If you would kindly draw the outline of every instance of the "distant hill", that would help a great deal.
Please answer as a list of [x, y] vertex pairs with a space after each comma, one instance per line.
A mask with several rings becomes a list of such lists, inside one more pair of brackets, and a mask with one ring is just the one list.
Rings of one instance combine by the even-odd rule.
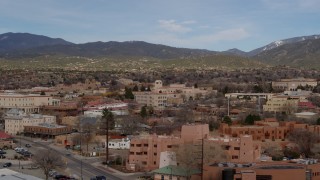
[[312, 35], [310, 36], [305, 36], [297, 37], [286, 39], [275, 41], [267, 45], [253, 50], [247, 53], [246, 56], [251, 57], [255, 56], [261, 53], [263, 54], [263, 52], [271, 50], [275, 48], [280, 47], [287, 44], [293, 44], [298, 42], [302, 42], [307, 40], [311, 40], [320, 39], [320, 35]]
[[247, 52], [234, 48], [232, 49], [230, 49], [226, 51], [223, 51], [220, 53], [230, 55], [242, 56], [246, 57], [247, 56]]
[[43, 36], [29, 34], [13, 33], [8, 33], [0, 35], [0, 57], [7, 58], [13, 58], [34, 57], [46, 55], [76, 56], [89, 57], [102, 57], [106, 56], [110, 57], [117, 56], [126, 56], [149, 57], [161, 59], [167, 59], [186, 58], [199, 57], [217, 54], [217, 52], [206, 50], [196, 49], [178, 48], [157, 44], [153, 44], [141, 41], [136, 41], [116, 42], [112, 41], [108, 42], [96, 42], [81, 44], [75, 44], [59, 39], [54, 39]]
[[27, 33], [13, 33], [9, 32], [9, 33], [0, 34], [0, 53], [5, 53], [11, 51], [17, 50], [26, 49], [43, 46], [60, 45], [68, 45], [73, 44], [60, 38], [52, 38], [40, 35], [36, 35]]
[[294, 67], [316, 68], [320, 68], [320, 39], [307, 39], [309, 40], [300, 41], [293, 43], [282, 45], [278, 47], [274, 48], [270, 50], [266, 50], [254, 56], [254, 58], [259, 60], [262, 62], [273, 65], [286, 65]]

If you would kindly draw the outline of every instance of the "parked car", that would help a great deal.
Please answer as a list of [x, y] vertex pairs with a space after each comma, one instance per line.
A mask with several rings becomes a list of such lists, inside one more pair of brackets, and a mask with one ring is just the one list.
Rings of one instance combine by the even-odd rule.
[[104, 176], [96, 176], [90, 179], [91, 180], [106, 180], [106, 177]]
[[0, 156], [0, 159], [5, 159], [6, 157], [6, 155], [5, 157], [2, 153]]
[[30, 148], [32, 146], [30, 144], [26, 144], [25, 147]]
[[0, 150], [0, 155], [6, 154], [6, 152], [2, 150]]
[[8, 162], [4, 164], [3, 167], [8, 167], [12, 166], [12, 163], [10, 162]]

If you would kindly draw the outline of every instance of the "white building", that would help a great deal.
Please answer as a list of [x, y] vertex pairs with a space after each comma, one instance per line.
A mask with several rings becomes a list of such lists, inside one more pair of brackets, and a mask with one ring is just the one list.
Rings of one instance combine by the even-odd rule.
[[0, 95], [0, 109], [4, 109], [7, 110], [15, 108], [22, 110], [27, 113], [30, 113], [39, 112], [39, 109], [43, 106], [59, 106], [60, 104], [60, 100], [58, 99], [54, 99], [53, 97], [44, 95], [34, 94], [28, 94], [28, 95], [12, 93], [3, 93], [1, 94]]
[[87, 110], [85, 112], [84, 110], [84, 115], [90, 117], [95, 117], [102, 116], [103, 109], [107, 109], [111, 111], [114, 115], [127, 115], [129, 114], [128, 109], [128, 104], [126, 103], [104, 103], [106, 104], [102, 104], [91, 106], [86, 106], [83, 108]]
[[5, 122], [5, 132], [11, 135], [15, 135], [24, 131], [24, 126], [33, 126], [41, 124], [41, 123], [56, 124], [56, 118], [55, 116], [51, 116], [38, 114], [27, 114], [22, 111], [23, 110], [14, 109], [10, 109], [6, 114], [4, 118]]
[[109, 141], [108, 144], [108, 148], [113, 149], [130, 149], [130, 139], [128, 138], [122, 138], [121, 140], [119, 139], [114, 139]]

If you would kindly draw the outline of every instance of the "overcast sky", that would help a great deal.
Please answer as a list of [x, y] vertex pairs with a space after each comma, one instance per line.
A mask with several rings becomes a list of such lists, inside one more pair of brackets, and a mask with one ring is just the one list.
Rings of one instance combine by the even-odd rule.
[[81, 43], [99, 41], [126, 41], [137, 40], [168, 45], [178, 47], [197, 48], [213, 50], [226, 50], [232, 48], [236, 48], [247, 51], [263, 46], [273, 41], [298, 36], [320, 34], [320, 0], [315, 0], [0, 0], [0, 34], [8, 32], [25, 32], [53, 37], [59, 37], [75, 43]]

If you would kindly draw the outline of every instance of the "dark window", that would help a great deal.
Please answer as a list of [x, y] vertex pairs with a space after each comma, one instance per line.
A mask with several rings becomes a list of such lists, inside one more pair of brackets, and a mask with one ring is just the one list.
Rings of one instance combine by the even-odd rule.
[[240, 150], [240, 147], [234, 147], [234, 150]]

